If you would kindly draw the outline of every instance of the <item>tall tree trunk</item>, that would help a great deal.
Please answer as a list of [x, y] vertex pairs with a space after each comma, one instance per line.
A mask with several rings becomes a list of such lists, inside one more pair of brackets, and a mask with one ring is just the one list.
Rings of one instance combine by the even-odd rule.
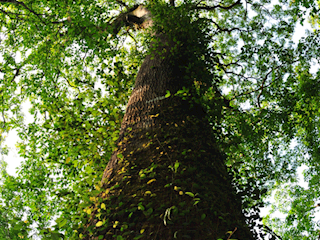
[[[130, 98], [122, 124], [121, 131], [116, 150], [110, 160], [103, 175], [103, 187], [104, 191], [99, 197], [95, 206], [95, 212], [87, 230], [86, 239], [97, 239], [101, 235], [105, 239], [116, 239], [117, 235], [125, 239], [211, 239], [215, 240], [219, 238], [227, 239], [233, 231], [231, 239], [253, 240], [252, 235], [246, 226], [244, 217], [241, 210], [241, 204], [234, 192], [224, 164], [224, 159], [216, 145], [212, 130], [202, 108], [195, 100], [196, 94], [192, 91], [194, 82], [190, 77], [187, 66], [193, 61], [194, 57], [190, 47], [190, 39], [179, 39], [178, 45], [165, 34], [157, 34], [156, 40], [153, 44], [153, 51], [145, 59], [138, 73], [134, 89]], [[190, 90], [186, 96], [174, 95], [177, 91], [184, 88]]]

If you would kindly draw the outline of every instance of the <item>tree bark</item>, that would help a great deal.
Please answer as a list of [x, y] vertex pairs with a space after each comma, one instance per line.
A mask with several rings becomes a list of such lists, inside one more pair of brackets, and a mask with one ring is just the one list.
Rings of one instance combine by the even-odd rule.
[[[190, 47], [190, 39], [180, 39], [178, 44], [165, 34], [157, 33], [152, 47], [153, 51], [145, 59], [138, 73], [134, 89], [130, 98], [122, 124], [120, 136], [117, 142], [117, 148], [113, 154], [105, 170], [102, 181], [102, 187], [104, 191], [96, 202], [94, 212], [86, 230], [85, 239], [97, 239], [101, 235], [105, 239], [117, 239], [118, 235], [125, 239], [215, 239], [239, 239], [248, 240], [253, 239], [241, 210], [241, 203], [234, 191], [224, 163], [224, 158], [217, 147], [212, 130], [206, 117], [203, 109], [196, 101], [196, 94], [192, 91], [194, 82], [186, 68], [194, 57]], [[174, 95], [177, 91], [184, 88], [190, 90], [186, 96]], [[102, 224], [97, 225], [100, 220]]]

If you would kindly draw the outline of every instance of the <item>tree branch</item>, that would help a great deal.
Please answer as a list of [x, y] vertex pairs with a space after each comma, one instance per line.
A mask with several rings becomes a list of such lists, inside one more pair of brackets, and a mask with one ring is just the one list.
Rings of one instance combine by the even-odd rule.
[[[243, 75], [243, 74], [236, 73], [231, 71], [227, 71], [224, 69], [223, 69], [226, 74], [232, 74], [244, 79], [248, 80], [251, 79], [258, 81], [258, 78], [248, 76], [248, 77]], [[243, 95], [241, 94], [242, 95], [237, 95], [239, 96]]]
[[[6, 122], [4, 110], [2, 110], [1, 114], [2, 112], [2, 116], [3, 122], [2, 120], [3, 126], [2, 128], [5, 129]], [[3, 101], [3, 97], [2, 95], [2, 99]]]
[[214, 6], [210, 6], [204, 5], [195, 6], [193, 9], [201, 10], [205, 10], [210, 11], [217, 9], [215, 8], [220, 8], [226, 10], [228, 10], [236, 6], [237, 5], [241, 4], [241, 0], [236, 0], [238, 1], [228, 6], [224, 6], [219, 4], [219, 5]]
[[282, 240], [282, 238], [278, 235], [271, 229], [267, 226], [265, 225], [262, 226], [266, 229], [265, 232], [267, 232], [278, 239]]
[[[1, 9], [0, 8], [0, 12], [1, 12], [7, 16], [11, 19], [14, 19], [26, 21], [24, 20], [27, 20], [18, 16], [24, 15], [22, 16], [26, 15], [24, 14], [15, 13], [11, 12], [5, 11]], [[13, 15], [16, 17], [11, 17], [11, 15]]]
[[124, 7], [128, 9], [128, 7], [125, 3], [120, 0], [116, 0], [116, 2], [117, 2]]
[[262, 94], [264, 88], [270, 86], [273, 82], [272, 80], [271, 83], [265, 86], [264, 85], [268, 77], [274, 70], [278, 70], [281, 66], [281, 65], [276, 68], [269, 71], [264, 78], [261, 85], [257, 91], [261, 90], [261, 91], [258, 96], [257, 99], [257, 103], [259, 108], [261, 108], [260, 103], [260, 98]]
[[237, 31], [242, 32], [244, 31], [248, 32], [248, 31], [235, 27], [229, 29], [225, 28], [222, 28], [221, 26], [211, 19], [210, 21], [217, 27], [219, 31], [223, 32], [227, 32], [229, 33], [235, 30], [239, 30]]
[[113, 28], [113, 33], [116, 35], [120, 30], [123, 26], [135, 27], [137, 29], [142, 29], [146, 28], [151, 24], [150, 13], [143, 5], [136, 5], [125, 13], [121, 13], [111, 24]]
[[34, 11], [28, 7], [25, 3], [17, 1], [18, 0], [0, 0], [0, 4], [1, 2], [4, 3], [12, 3], [18, 5], [20, 5], [30, 12], [34, 14], [42, 23], [44, 23], [43, 19], [40, 16], [43, 14], [39, 14]]
[[[235, 96], [230, 100], [232, 100], [238, 97], [250, 94], [256, 92], [261, 91], [258, 96], [257, 98], [257, 102], [259, 109], [260, 107], [260, 98], [262, 94], [263, 89], [267, 88], [268, 87], [277, 80], [281, 78], [279, 77], [275, 79], [276, 80], [270, 82], [269, 84], [265, 85], [265, 83], [268, 77], [272, 72], [277, 70], [283, 66], [281, 65], [278, 66], [270, 70], [265, 76], [262, 80], [262, 82], [261, 86], [256, 89], [254, 89], [250, 91], [244, 93], [238, 94], [240, 95]], [[226, 74], [233, 74], [245, 79], [247, 79], [251, 78], [257, 81], [258, 81], [258, 79], [253, 77], [247, 77], [240, 74], [234, 73], [235, 72], [230, 72], [226, 71], [223, 69]], [[298, 60], [295, 60], [290, 63], [292, 64], [298, 62]]]
[[19, 74], [20, 70], [20, 68], [17, 68], [16, 71], [16, 72], [11, 81], [12, 83]]

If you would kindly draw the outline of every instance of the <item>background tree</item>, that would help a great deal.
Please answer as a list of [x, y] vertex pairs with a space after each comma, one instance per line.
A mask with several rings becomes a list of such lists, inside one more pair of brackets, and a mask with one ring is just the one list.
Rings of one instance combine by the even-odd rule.
[[[134, 1], [0, 1], [1, 37], [1, 134], [17, 128], [21, 140], [19, 144], [20, 154], [25, 159], [16, 178], [3, 174], [1, 193], [3, 212], [7, 212], [8, 231], [3, 235], [33, 226], [36, 232], [28, 233], [39, 235], [44, 239], [75, 238], [92, 234], [99, 238], [148, 238], [154, 226], [138, 228], [130, 223], [113, 219], [115, 213], [131, 216], [159, 220], [156, 209], [162, 210], [161, 227], [171, 229], [170, 237], [185, 238], [194, 234], [191, 226], [184, 232], [171, 227], [170, 223], [181, 219], [198, 227], [202, 235], [220, 238], [236, 237], [248, 239], [241, 215], [237, 218], [238, 199], [247, 218], [246, 223], [252, 229], [258, 218], [258, 209], [268, 192], [286, 186], [290, 203], [280, 205], [288, 214], [285, 222], [290, 228], [279, 229], [274, 223], [281, 220], [266, 219], [265, 223], [276, 232], [273, 236], [281, 235], [283, 239], [317, 238], [319, 226], [312, 219], [317, 209], [319, 174], [318, 127], [319, 103], [317, 74], [310, 71], [311, 63], [318, 60], [318, 31], [309, 34], [296, 45], [291, 39], [296, 21], [302, 21], [306, 15], [302, 7], [308, 8], [315, 15], [318, 7], [307, 1], [282, 2], [273, 5], [268, 1], [180, 1], [175, 2], [155, 1], [138, 2]], [[176, 200], [173, 204], [160, 197], [149, 202], [162, 201], [164, 206], [148, 206], [142, 201], [130, 207], [123, 203], [103, 200], [107, 185], [99, 185], [110, 157], [126, 158], [119, 145], [134, 126], [120, 125], [129, 96], [134, 93], [133, 84], [145, 56], [155, 63], [161, 57], [171, 60], [165, 64], [174, 72], [163, 73], [169, 77], [179, 75], [172, 90], [164, 86], [158, 94], [148, 96], [147, 102], [163, 96], [161, 112], [150, 113], [153, 118], [148, 122], [143, 119], [144, 126], [167, 123], [167, 116], [174, 120], [159, 137], [149, 136], [159, 154], [154, 158], [164, 164], [138, 166], [129, 174], [134, 184], [142, 179], [151, 188], [135, 192], [148, 198], [156, 191], [173, 191]], [[191, 191], [193, 183], [178, 178], [186, 172], [193, 176], [202, 166], [206, 172], [211, 168], [222, 171], [222, 183], [228, 186], [228, 177], [232, 182], [234, 190], [227, 186], [217, 198], [213, 197], [215, 183], [200, 185], [199, 191]], [[203, 209], [212, 204], [211, 199], [216, 199], [229, 206], [236, 205], [232, 216], [216, 214], [217, 219]], [[154, 23], [151, 31], [136, 31], [146, 20], [132, 13], [141, 3], [150, 11]], [[308, 166], [305, 176], [309, 183], [309, 189], [302, 189], [297, 186], [296, 170], [302, 163]], [[33, 123], [24, 126], [20, 106], [26, 100], [32, 102], [30, 112], [34, 117]], [[219, 217], [228, 220], [223, 229], [204, 231], [214, 223], [224, 223]], [[181, 136], [176, 142], [165, 143], [165, 133]], [[194, 178], [205, 182], [218, 177], [209, 174]], [[186, 114], [191, 116], [184, 128], [174, 121], [187, 119]], [[222, 163], [217, 165], [209, 161], [208, 152]], [[172, 185], [159, 181], [170, 177]], [[297, 147], [291, 148], [292, 138], [297, 140]], [[203, 164], [195, 164], [191, 159], [201, 159]], [[237, 230], [233, 220], [238, 218], [240, 222]], [[186, 145], [179, 146], [181, 139], [186, 139]], [[182, 210], [199, 209], [191, 214]], [[208, 122], [214, 133], [210, 134], [211, 129], [205, 130]], [[138, 151], [132, 145], [127, 151]], [[109, 204], [118, 203], [116, 210]], [[171, 103], [179, 105], [170, 110]], [[139, 143], [148, 142], [146, 136]], [[154, 178], [163, 171], [162, 178]], [[257, 239], [259, 233], [251, 233]], [[174, 151], [170, 154], [171, 143]], [[145, 160], [152, 159], [147, 154]], [[104, 235], [111, 230], [111, 235]]]

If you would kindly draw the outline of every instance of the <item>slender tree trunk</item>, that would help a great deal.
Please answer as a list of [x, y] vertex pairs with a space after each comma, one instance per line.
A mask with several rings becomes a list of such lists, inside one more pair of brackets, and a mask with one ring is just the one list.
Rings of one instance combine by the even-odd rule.
[[193, 89], [194, 79], [190, 79], [186, 66], [194, 59], [186, 40], [180, 39], [180, 43], [176, 44], [163, 34], [158, 34], [151, 54], [146, 57], [138, 73], [134, 89], [130, 98], [122, 124], [121, 131], [116, 150], [110, 160], [103, 175], [103, 186], [104, 192], [100, 195], [95, 207], [95, 212], [87, 230], [86, 239], [97, 239], [101, 235], [105, 239], [117, 239], [118, 235], [125, 239], [211, 239], [215, 240], [219, 238], [226, 239], [231, 235], [228, 231], [234, 232], [231, 238], [247, 240], [254, 239], [246, 226], [244, 217], [241, 210], [241, 204], [233, 190], [228, 176], [223, 157], [216, 145], [212, 130], [200, 105], [195, 102], [195, 95], [190, 89], [190, 95], [183, 97], [174, 94], [183, 88]]

